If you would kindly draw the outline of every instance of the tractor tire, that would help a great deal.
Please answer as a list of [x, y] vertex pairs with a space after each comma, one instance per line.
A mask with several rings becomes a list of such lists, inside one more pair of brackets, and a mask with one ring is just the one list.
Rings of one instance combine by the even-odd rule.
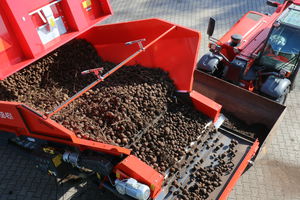
[[291, 87], [292, 86], [288, 86], [285, 90], [283, 94], [278, 98], [275, 100], [276, 102], [282, 105], [285, 105], [287, 97], [290, 91]]

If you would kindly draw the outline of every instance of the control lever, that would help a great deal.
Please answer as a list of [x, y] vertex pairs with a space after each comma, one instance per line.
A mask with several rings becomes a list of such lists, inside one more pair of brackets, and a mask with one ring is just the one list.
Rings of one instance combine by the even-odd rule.
[[101, 75], [103, 71], [103, 67], [99, 68], [97, 68], [86, 70], [81, 72], [82, 75], [84, 75], [92, 73], [99, 79], [101, 78]]
[[131, 45], [137, 43], [138, 43], [138, 44], [140, 48], [140, 50], [144, 50], [145, 49], [142, 43], [143, 41], [147, 41], [146, 40], [145, 38], [141, 39], [132, 41], [126, 42], [125, 45]]

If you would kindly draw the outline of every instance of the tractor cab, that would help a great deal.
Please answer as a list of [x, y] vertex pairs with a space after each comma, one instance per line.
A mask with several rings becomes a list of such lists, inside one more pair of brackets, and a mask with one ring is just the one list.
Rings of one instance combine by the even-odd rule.
[[264, 48], [257, 60], [257, 65], [263, 68], [268, 71], [280, 72], [287, 77], [294, 73], [297, 67], [299, 61], [300, 43], [300, 6], [295, 5], [291, 5], [281, 16], [274, 24]]
[[282, 14], [273, 25], [272, 29], [267, 40], [264, 48], [257, 59], [253, 68], [258, 75], [260, 81], [263, 82], [260, 88], [260, 92], [268, 97], [275, 100], [279, 103], [285, 103], [287, 93], [295, 87], [295, 81], [300, 65], [299, 66], [300, 50], [300, 6], [292, 4]]
[[273, 15], [266, 15], [251, 11], [245, 15], [219, 40], [212, 37], [215, 23], [215, 19], [210, 19], [207, 33], [210, 40], [209, 48], [210, 52], [206, 53], [199, 61], [197, 65], [197, 69], [237, 85], [248, 90], [258, 93], [281, 104], [285, 102], [287, 95], [294, 87], [295, 80], [300, 66], [299, 62], [300, 52], [300, 6], [291, 1], [286, 1], [282, 4], [268, 0], [267, 4], [277, 8]]

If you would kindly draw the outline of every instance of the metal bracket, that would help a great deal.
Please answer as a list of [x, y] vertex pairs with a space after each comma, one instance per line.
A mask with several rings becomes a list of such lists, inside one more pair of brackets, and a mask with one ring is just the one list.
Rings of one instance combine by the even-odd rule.
[[141, 39], [127, 42], [126, 41], [125, 45], [131, 45], [137, 43], [138, 43], [139, 47], [141, 48], [139, 49], [144, 51], [145, 49], [142, 43], [143, 41], [147, 41], [146, 40], [145, 38]]
[[223, 123], [226, 119], [226, 117], [222, 114], [221, 113], [218, 119], [214, 124], [214, 125], [216, 129], [220, 128]]
[[99, 68], [97, 68], [86, 70], [81, 72], [82, 75], [91, 74], [89, 73], [94, 73], [95, 76], [99, 79], [101, 79], [101, 74], [103, 71], [103, 67]]
[[[54, 25], [55, 24], [54, 19], [53, 13], [51, 9], [51, 6], [56, 4], [62, 1], [63, 0], [56, 0], [44, 6], [29, 13], [28, 15], [33, 16], [31, 15], [38, 14], [40, 18], [41, 18], [43, 22], [49, 25], [49, 31], [52, 31], [52, 29]], [[43, 15], [42, 13], [43, 11]]]

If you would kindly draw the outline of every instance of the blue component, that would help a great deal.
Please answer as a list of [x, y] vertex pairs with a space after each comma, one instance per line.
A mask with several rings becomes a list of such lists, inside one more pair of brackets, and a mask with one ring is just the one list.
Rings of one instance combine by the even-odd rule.
[[263, 93], [267, 95], [276, 99], [279, 98], [287, 92], [289, 92], [285, 90], [290, 86], [291, 83], [290, 80], [286, 78], [281, 78], [270, 75], [267, 79], [263, 84], [260, 90]]

